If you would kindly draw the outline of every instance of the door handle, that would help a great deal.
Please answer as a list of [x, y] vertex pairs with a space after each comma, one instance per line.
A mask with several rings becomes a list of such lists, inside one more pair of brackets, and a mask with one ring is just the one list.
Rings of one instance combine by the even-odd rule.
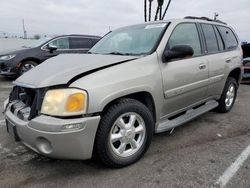
[[201, 69], [201, 70], [206, 68], [206, 64], [202, 63], [203, 64], [199, 64], [199, 69]]

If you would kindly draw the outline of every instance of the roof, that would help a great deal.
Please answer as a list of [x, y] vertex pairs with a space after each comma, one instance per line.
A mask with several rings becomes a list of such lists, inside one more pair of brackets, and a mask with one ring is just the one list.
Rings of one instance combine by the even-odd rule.
[[133, 26], [142, 25], [147, 25], [161, 23], [178, 23], [189, 22], [206, 23], [219, 25], [224, 26], [227, 24], [219, 20], [214, 20], [204, 17], [198, 18], [200, 17], [184, 17], [186, 18], [174, 19], [170, 19], [157, 21], [153, 21], [147, 22], [136, 24], [130, 25], [116, 29], [118, 30]]
[[201, 17], [187, 16], [188, 17], [184, 17], [184, 19], [190, 19], [201, 20], [205, 20], [206, 21], [219, 23], [227, 25], [226, 23], [221, 21], [222, 20], [214, 20], [207, 17]]
[[63, 35], [58, 35], [54, 36], [54, 38], [59, 37], [67, 37], [65, 36], [70, 37], [70, 36], [73, 37], [82, 37], [91, 38], [95, 38], [99, 39], [103, 37], [94, 35], [89, 35], [75, 34], [71, 34], [65, 35], [67, 34]]

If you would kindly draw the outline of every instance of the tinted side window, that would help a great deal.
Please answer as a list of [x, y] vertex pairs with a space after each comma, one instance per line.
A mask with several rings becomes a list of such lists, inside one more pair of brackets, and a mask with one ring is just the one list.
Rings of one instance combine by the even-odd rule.
[[92, 43], [91, 39], [85, 38], [71, 37], [70, 40], [70, 49], [86, 49], [86, 48], [88, 49], [92, 47]]
[[231, 29], [226, 27], [220, 26], [218, 26], [220, 32], [225, 42], [226, 48], [226, 49], [230, 50], [236, 48], [238, 46], [238, 42], [234, 34]]
[[49, 45], [51, 45], [55, 46], [59, 49], [69, 49], [69, 42], [68, 38], [61, 38], [57, 39], [51, 42]]
[[197, 56], [201, 55], [201, 47], [200, 40], [197, 28], [195, 24], [193, 23], [185, 23], [177, 26], [174, 30], [168, 42], [168, 47], [170, 50], [173, 46], [178, 45], [188, 45], [192, 47], [194, 51], [194, 55], [192, 56]]
[[218, 50], [218, 45], [215, 33], [212, 25], [208, 24], [201, 24], [202, 29], [204, 34], [206, 43], [207, 51], [209, 53], [217, 52], [219, 49]]
[[219, 47], [219, 50], [222, 51], [225, 49], [225, 46], [221, 37], [220, 33], [219, 33], [217, 28], [215, 27], [214, 27], [217, 39]]

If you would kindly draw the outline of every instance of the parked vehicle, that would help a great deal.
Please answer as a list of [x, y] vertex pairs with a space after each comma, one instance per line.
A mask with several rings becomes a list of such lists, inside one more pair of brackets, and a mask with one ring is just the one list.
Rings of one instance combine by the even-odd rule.
[[245, 58], [250, 57], [250, 43], [244, 43], [242, 46], [243, 54], [243, 58]]
[[243, 79], [242, 77], [242, 82], [240, 83], [246, 84], [244, 83], [249, 84], [250, 84], [250, 58], [245, 58], [243, 61], [244, 70]]
[[19, 76], [41, 63], [50, 58], [56, 56], [60, 54], [69, 53], [85, 53], [95, 44], [100, 40], [100, 36], [78, 35], [63, 35], [52, 38], [48, 37], [40, 39], [29, 45], [21, 47], [21, 49], [5, 51], [6, 52], [0, 52], [0, 75], [15, 77], [13, 76]]
[[165, 132], [183, 124], [211, 110], [216, 108], [218, 112], [229, 112], [234, 104], [242, 74], [242, 51], [237, 37], [233, 30], [225, 24], [193, 18], [195, 19], [175, 19], [166, 21], [146, 23], [127, 27], [116, 30], [106, 35], [86, 55], [75, 54], [61, 55], [51, 59], [23, 75], [14, 82], [15, 86], [9, 97], [5, 102], [4, 109], [8, 132], [18, 141], [22, 141], [26, 146], [43, 155], [54, 158], [67, 159], [88, 159], [92, 157], [93, 153], [105, 164], [112, 167], [121, 167], [132, 164], [142, 157], [150, 145], [153, 134]]

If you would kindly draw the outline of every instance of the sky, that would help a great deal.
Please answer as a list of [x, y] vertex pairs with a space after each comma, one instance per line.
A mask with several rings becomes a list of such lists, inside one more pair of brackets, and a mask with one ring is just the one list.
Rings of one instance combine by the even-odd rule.
[[[144, 0], [0, 0], [0, 33], [6, 32], [6, 33], [18, 35], [22, 35], [22, 19], [24, 19], [27, 32], [29, 37], [31, 37], [35, 34], [49, 35], [60, 34], [86, 34], [103, 35], [109, 31], [123, 26], [144, 22]], [[227, 23], [234, 28], [242, 41], [246, 40], [250, 42], [250, 0], [230, 0], [172, 0], [169, 10], [166, 15], [165, 19], [178, 18], [182, 18], [186, 16], [204, 16], [213, 18], [215, 12], [219, 13], [219, 19]], [[154, 17], [157, 1], [154, 0], [152, 13]], [[165, 4], [168, 2], [165, 0]]]

